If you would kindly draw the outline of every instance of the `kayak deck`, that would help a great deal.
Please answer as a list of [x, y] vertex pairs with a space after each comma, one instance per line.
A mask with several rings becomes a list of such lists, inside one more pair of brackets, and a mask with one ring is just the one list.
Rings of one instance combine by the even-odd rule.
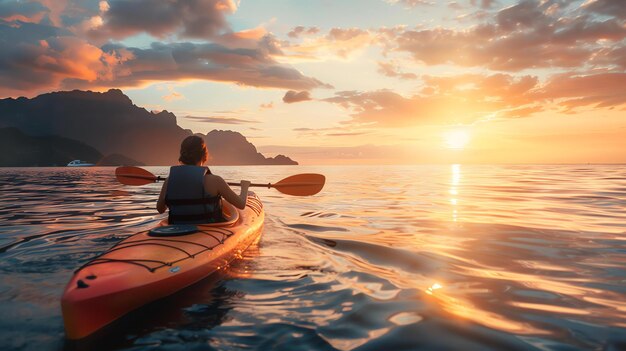
[[[239, 218], [239, 212], [228, 206], [225, 211], [233, 211], [225, 216], [228, 220], [224, 222], [199, 225], [194, 233], [182, 236], [158, 237], [151, 236], [149, 231], [140, 232], [120, 242], [79, 268], [75, 272], [94, 265], [117, 262], [137, 265], [145, 268], [152, 272], [164, 267], [168, 267], [187, 259], [192, 259], [206, 251], [212, 250], [219, 245], [224, 244], [225, 240], [235, 233], [227, 226], [232, 226]], [[126, 249], [139, 247], [140, 246], [150, 246], [150, 250], [134, 251], [135, 255], [140, 255], [132, 258], [125, 258]], [[168, 225], [167, 221], [163, 221], [158, 226], [164, 226]], [[162, 257], [169, 257], [168, 261], [158, 259]], [[162, 252], [169, 249], [175, 250], [175, 252]], [[201, 235], [206, 235], [206, 238], [200, 238]]]
[[[156, 237], [150, 236], [149, 231], [140, 232], [125, 239], [80, 267], [69, 282], [62, 298], [62, 306], [66, 335], [70, 339], [81, 339], [109, 324], [131, 311], [151, 302], [172, 294], [227, 266], [230, 261], [241, 256], [244, 250], [259, 237], [262, 231], [264, 216], [263, 205], [256, 195], [252, 194], [248, 199], [245, 209], [240, 210], [225, 202], [224, 207], [226, 222], [196, 225], [199, 231], [181, 236]], [[167, 221], [162, 221], [159, 226], [167, 225]]]

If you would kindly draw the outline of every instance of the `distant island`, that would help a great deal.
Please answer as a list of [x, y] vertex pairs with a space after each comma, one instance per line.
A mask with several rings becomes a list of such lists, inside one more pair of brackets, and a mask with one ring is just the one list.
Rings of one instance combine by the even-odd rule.
[[[180, 142], [187, 136], [194, 134], [191, 130], [181, 128], [177, 123], [176, 116], [168, 111], [153, 113], [135, 105], [121, 90], [112, 89], [103, 93], [76, 90], [43, 94], [31, 99], [21, 97], [16, 99], [8, 98], [0, 100], [0, 145], [3, 151], [0, 157], [0, 166], [63, 166], [73, 159], [79, 159], [100, 165], [169, 165], [177, 163]], [[257, 151], [256, 147], [238, 132], [223, 130], [213, 130], [205, 135], [197, 134], [204, 138], [211, 157], [209, 164], [216, 165], [297, 165], [298, 163], [286, 156], [266, 157]]]

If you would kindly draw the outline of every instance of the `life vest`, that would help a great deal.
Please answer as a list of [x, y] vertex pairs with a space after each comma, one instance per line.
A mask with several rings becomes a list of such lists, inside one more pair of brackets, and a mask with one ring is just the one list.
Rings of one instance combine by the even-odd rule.
[[191, 165], [172, 166], [170, 170], [165, 201], [169, 209], [168, 223], [173, 224], [181, 224], [185, 223], [194, 224], [219, 222], [224, 220], [222, 214], [221, 195], [213, 196], [206, 194], [204, 186], [204, 180], [206, 173], [211, 174], [207, 167], [203, 167]]

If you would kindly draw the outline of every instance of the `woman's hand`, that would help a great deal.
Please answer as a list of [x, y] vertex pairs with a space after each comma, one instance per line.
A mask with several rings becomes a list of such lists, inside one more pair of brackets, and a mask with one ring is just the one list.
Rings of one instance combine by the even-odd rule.
[[248, 188], [250, 185], [250, 181], [244, 180], [240, 181], [241, 191], [239, 196], [235, 193], [221, 177], [216, 176], [219, 180], [219, 194], [229, 202], [239, 209], [244, 209], [246, 205], [248, 192]]
[[240, 198], [241, 198], [244, 204], [244, 207], [242, 208], [245, 208], [245, 204], [247, 203], [248, 191], [249, 185], [250, 187], [251, 182], [247, 180], [241, 180], [240, 184], [241, 188]]

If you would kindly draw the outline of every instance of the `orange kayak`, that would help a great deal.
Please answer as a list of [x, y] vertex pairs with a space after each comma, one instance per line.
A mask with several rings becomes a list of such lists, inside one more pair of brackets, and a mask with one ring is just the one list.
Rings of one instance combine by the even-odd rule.
[[[227, 222], [186, 226], [179, 226], [188, 231], [177, 231], [175, 226], [169, 226], [166, 220], [153, 230], [137, 233], [127, 238], [79, 268], [66, 287], [61, 301], [66, 337], [74, 340], [86, 337], [117, 320], [132, 311], [144, 305], [172, 294], [226, 267], [230, 261], [241, 256], [243, 252], [261, 235], [264, 221], [264, 212], [262, 203], [256, 195], [252, 194], [248, 199], [245, 209], [240, 210], [224, 201], [224, 215]], [[172, 233], [168, 234], [172, 227]]]

